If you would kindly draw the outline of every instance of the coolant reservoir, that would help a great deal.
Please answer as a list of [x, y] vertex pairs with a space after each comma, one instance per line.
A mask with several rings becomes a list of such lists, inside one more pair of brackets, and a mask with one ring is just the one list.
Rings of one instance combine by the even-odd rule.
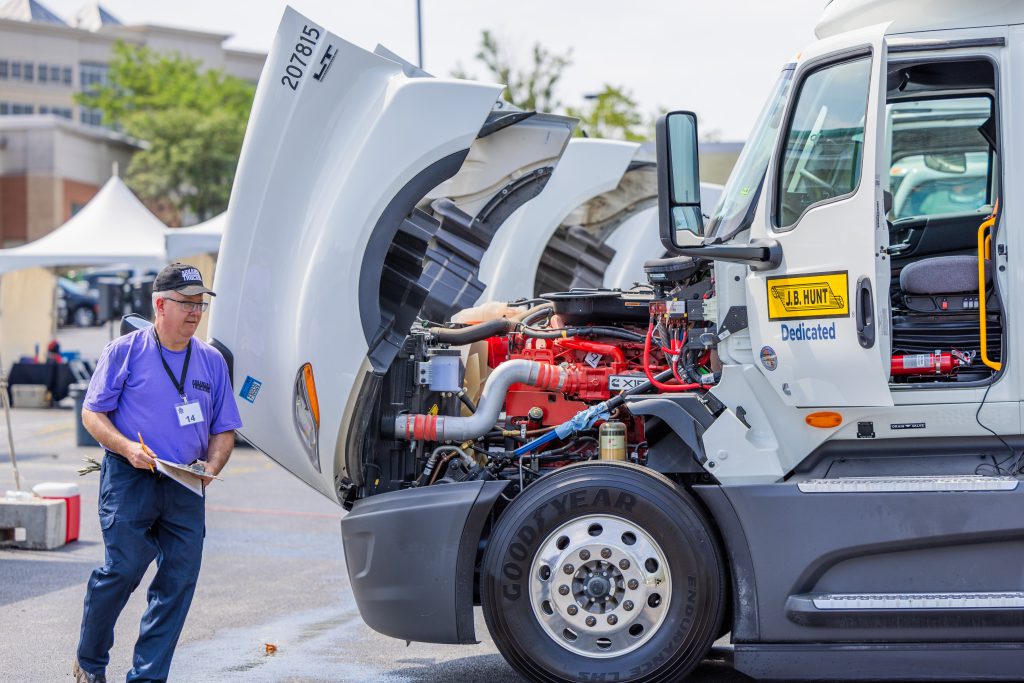
[[620, 461], [626, 461], [626, 429], [624, 423], [612, 420], [604, 422], [599, 429], [599, 456], [601, 460]]
[[470, 324], [501, 318], [510, 318], [522, 313], [526, 309], [511, 307], [505, 302], [492, 301], [470, 308], [461, 310], [450, 317], [451, 323]]

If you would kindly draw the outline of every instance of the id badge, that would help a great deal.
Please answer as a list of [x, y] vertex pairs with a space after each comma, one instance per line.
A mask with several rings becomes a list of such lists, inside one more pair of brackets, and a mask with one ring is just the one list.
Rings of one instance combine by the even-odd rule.
[[191, 401], [186, 401], [180, 404], [175, 407], [179, 426], [184, 427], [197, 424], [204, 422], [204, 418], [199, 401], [195, 400]]

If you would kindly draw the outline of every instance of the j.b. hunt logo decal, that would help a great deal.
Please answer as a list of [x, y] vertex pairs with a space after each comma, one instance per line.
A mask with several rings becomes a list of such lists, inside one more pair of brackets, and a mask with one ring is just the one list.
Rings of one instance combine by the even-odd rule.
[[843, 271], [794, 276], [776, 276], [767, 278], [767, 291], [769, 320], [785, 320], [845, 317], [849, 315], [848, 287], [848, 273]]

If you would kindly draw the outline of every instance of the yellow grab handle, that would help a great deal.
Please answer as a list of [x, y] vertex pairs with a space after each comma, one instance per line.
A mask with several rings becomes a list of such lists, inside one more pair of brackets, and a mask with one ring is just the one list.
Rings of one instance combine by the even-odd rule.
[[985, 233], [994, 226], [998, 209], [998, 203], [995, 204], [992, 214], [979, 226], [977, 240], [978, 262], [979, 300], [980, 332], [980, 351], [982, 362], [987, 366], [997, 371], [1001, 370], [1001, 363], [992, 360], [988, 357], [987, 344], [986, 296], [985, 270], [985, 264], [987, 252], [990, 248], [991, 235]]

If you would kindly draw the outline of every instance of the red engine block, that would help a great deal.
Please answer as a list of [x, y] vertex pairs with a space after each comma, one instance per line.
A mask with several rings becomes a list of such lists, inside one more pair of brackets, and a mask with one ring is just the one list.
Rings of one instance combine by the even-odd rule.
[[[612, 375], [629, 375], [644, 378], [642, 361], [643, 343], [615, 340], [593, 341], [574, 338], [552, 339], [538, 339], [517, 335], [509, 337], [496, 337], [489, 340], [489, 366], [494, 367], [507, 360], [520, 358], [564, 367], [571, 375], [564, 392], [539, 390], [534, 387], [518, 384], [511, 387], [506, 398], [505, 409], [509, 419], [525, 418], [533, 407], [540, 408], [543, 414], [542, 425], [553, 425], [565, 422], [590, 405], [610, 398], [614, 392], [608, 387]], [[666, 365], [658, 365], [652, 357], [651, 371], [655, 373], [665, 369]]]

